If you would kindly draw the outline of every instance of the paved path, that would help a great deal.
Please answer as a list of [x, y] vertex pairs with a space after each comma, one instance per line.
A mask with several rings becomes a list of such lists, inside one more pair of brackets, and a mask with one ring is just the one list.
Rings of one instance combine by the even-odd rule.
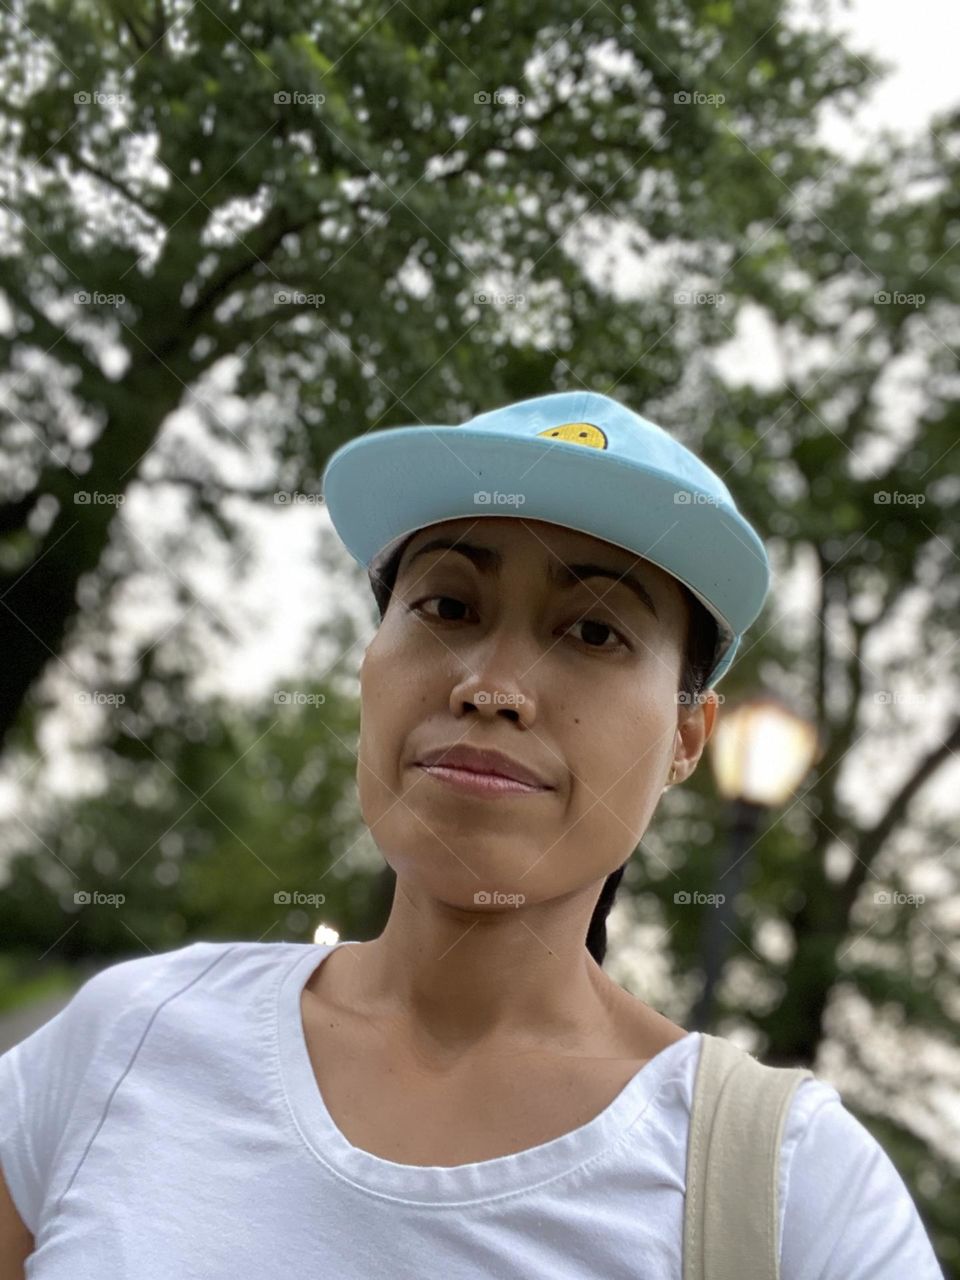
[[68, 1003], [72, 993], [62, 993], [48, 996], [25, 1005], [0, 1016], [0, 1054], [5, 1052], [14, 1045], [27, 1037], [60, 1011]]

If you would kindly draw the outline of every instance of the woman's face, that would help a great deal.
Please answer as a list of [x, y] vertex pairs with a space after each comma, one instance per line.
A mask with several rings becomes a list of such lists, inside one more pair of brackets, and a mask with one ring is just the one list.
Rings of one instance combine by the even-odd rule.
[[[396, 875], [448, 904], [473, 910], [495, 894], [520, 894], [528, 905], [586, 888], [626, 861], [647, 828], [674, 760], [681, 780], [696, 764], [713, 721], [713, 704], [680, 705], [677, 696], [687, 628], [686, 605], [673, 577], [630, 552], [583, 533], [538, 520], [486, 516], [451, 520], [419, 530], [405, 548], [389, 607], [362, 660], [358, 783], [362, 816]], [[428, 751], [458, 745], [500, 751], [539, 776], [549, 787], [534, 792], [474, 795], [417, 766]]]

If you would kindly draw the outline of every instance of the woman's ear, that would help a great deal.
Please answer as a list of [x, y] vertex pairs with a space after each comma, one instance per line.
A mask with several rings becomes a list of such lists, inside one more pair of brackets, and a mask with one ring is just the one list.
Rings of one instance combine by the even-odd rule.
[[708, 689], [695, 697], [691, 703], [679, 703], [677, 735], [679, 751], [675, 752], [671, 782], [684, 782], [695, 770], [705, 747], [713, 731], [719, 704], [717, 696], [713, 689]]

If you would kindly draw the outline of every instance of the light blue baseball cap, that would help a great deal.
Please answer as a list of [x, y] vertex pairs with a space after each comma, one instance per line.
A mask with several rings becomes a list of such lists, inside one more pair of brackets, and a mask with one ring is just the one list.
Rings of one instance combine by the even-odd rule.
[[740, 512], [722, 479], [683, 444], [615, 399], [596, 392], [572, 391], [531, 398], [479, 414], [460, 425], [413, 425], [374, 431], [350, 440], [331, 455], [323, 472], [323, 498], [334, 528], [350, 553], [366, 569], [381, 564], [404, 537], [431, 524], [462, 517], [508, 516], [546, 521], [595, 536], [648, 560], [683, 583], [716, 619], [719, 634], [708, 686], [715, 686], [734, 659], [745, 631], [761, 612], [769, 587], [770, 569], [763, 542]]

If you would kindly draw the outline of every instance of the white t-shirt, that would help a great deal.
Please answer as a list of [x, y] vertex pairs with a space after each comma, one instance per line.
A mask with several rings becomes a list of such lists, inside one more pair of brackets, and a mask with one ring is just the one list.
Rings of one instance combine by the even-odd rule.
[[[688, 1121], [701, 1038], [693, 1032], [658, 1053], [592, 1121], [551, 1141], [501, 1158], [453, 1167], [406, 1166], [351, 1146], [327, 1112], [311, 1066], [300, 1013], [301, 989], [331, 946], [291, 943], [202, 943], [114, 964], [88, 980], [58, 1015], [0, 1058], [0, 1161], [14, 1202], [37, 1244], [26, 1264], [26, 1280], [311, 1280], [315, 1277], [468, 1280], [586, 1280], [680, 1280]], [[943, 1280], [910, 1193], [886, 1154], [825, 1081], [806, 1080], [796, 1089], [787, 1118], [780, 1165], [781, 1280]]]

